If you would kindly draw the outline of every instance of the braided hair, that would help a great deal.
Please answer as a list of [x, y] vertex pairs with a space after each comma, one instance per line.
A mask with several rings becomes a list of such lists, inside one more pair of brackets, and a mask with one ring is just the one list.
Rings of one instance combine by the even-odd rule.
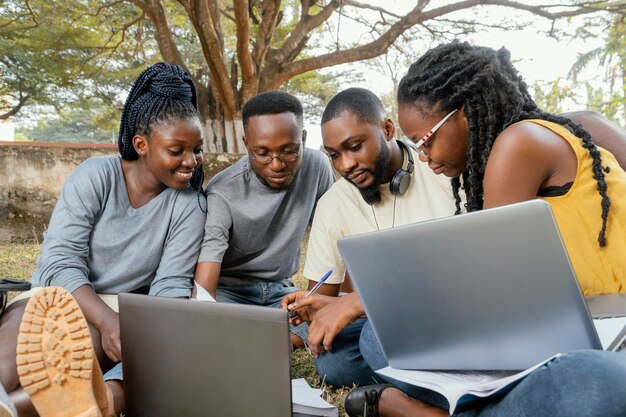
[[[178, 120], [199, 120], [199, 115], [196, 90], [192, 80], [187, 72], [180, 66], [164, 62], [159, 62], [149, 67], [142, 72], [135, 81], [125, 102], [121, 118], [118, 142], [118, 148], [122, 158], [126, 160], [137, 160], [139, 156], [134, 148], [132, 139], [136, 135], [145, 135], [149, 137], [154, 129]], [[194, 171], [189, 184], [200, 193], [204, 193], [202, 186], [204, 177], [202, 163]]]
[[[456, 41], [433, 48], [412, 64], [400, 83], [398, 90], [398, 102], [402, 104], [413, 104], [419, 109], [433, 108], [438, 105], [441, 112], [445, 113], [463, 107], [467, 118], [469, 131], [467, 168], [462, 175], [467, 201], [466, 207], [468, 212], [483, 209], [483, 180], [488, 158], [495, 139], [507, 127], [519, 121], [530, 119], [540, 119], [556, 123], [567, 128], [582, 141], [582, 145], [592, 157], [593, 176], [597, 183], [597, 188], [601, 197], [602, 225], [598, 240], [600, 246], [606, 246], [605, 234], [610, 203], [604, 174], [609, 172], [609, 168], [603, 166], [600, 154], [590, 135], [583, 127], [564, 117], [545, 112], [539, 109], [529, 93], [526, 85], [510, 61], [510, 52], [504, 48], [497, 50]], [[458, 177], [451, 181], [456, 204], [456, 215], [461, 212], [459, 192], [462, 180]]]

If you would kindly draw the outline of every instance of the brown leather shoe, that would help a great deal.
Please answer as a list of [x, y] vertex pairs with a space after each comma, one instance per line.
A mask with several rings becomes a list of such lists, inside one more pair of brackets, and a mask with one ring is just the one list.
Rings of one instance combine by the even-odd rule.
[[87, 323], [78, 305], [70, 293], [59, 287], [47, 287], [30, 298], [25, 310], [19, 332], [17, 351], [18, 373], [21, 385], [28, 394], [40, 417], [102, 417], [97, 398], [106, 400], [106, 392], [94, 394], [94, 378], [102, 379], [102, 375], [93, 351], [91, 338]]

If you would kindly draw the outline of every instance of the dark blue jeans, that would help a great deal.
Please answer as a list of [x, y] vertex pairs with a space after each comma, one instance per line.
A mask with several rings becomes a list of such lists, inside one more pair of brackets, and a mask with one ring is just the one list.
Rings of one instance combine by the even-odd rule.
[[[454, 414], [463, 417], [521, 417], [626, 416], [626, 352], [606, 352], [598, 350], [584, 350], [566, 353], [533, 372], [503, 396], [491, 398], [476, 407]], [[360, 326], [360, 332], [355, 332], [353, 327], [343, 336], [352, 335], [351, 344], [346, 344], [348, 340], [342, 337], [336, 340], [338, 344], [333, 343], [333, 354], [323, 353], [316, 362], [321, 375], [325, 371], [327, 381], [336, 379], [343, 385], [349, 386], [353, 383], [368, 383], [368, 379], [385, 380], [381, 376], [373, 374], [373, 370], [387, 366], [387, 362], [371, 327], [365, 320], [352, 325]], [[447, 402], [438, 394], [393, 380], [387, 381], [414, 398], [447, 409]]]

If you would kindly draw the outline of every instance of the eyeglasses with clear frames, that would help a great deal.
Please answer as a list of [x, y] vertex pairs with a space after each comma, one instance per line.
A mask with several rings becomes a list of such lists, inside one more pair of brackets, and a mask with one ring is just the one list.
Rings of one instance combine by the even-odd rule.
[[292, 162], [296, 161], [300, 153], [300, 147], [294, 151], [282, 152], [276, 156], [269, 154], [260, 155], [255, 153], [254, 151], [250, 151], [250, 158], [257, 161], [262, 164], [267, 165], [271, 163], [273, 159], [277, 159], [285, 163]]
[[421, 156], [425, 158], [430, 158], [430, 155], [425, 152], [422, 147], [431, 137], [451, 116], [459, 110], [457, 108], [449, 113], [430, 130], [418, 141], [414, 144], [411, 139], [405, 136], [405, 142]]

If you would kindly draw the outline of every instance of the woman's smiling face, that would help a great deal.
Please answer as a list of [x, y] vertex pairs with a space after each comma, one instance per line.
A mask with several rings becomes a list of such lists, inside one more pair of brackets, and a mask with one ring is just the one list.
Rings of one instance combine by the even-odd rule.
[[181, 120], [155, 127], [148, 140], [144, 141], [137, 153], [146, 156], [146, 162], [149, 173], [165, 187], [180, 189], [187, 187], [196, 168], [202, 164], [203, 158], [203, 135], [199, 120]]

